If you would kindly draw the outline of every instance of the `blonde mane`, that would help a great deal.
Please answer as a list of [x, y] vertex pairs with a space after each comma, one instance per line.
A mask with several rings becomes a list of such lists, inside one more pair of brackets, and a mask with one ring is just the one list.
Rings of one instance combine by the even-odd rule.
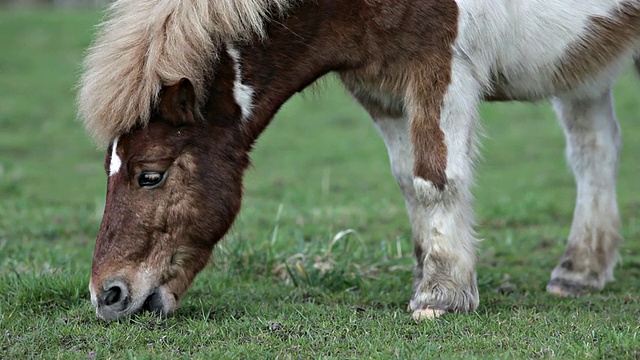
[[200, 106], [205, 96], [204, 79], [216, 58], [221, 42], [242, 40], [255, 36], [264, 37], [264, 23], [271, 16], [282, 12], [299, 0], [118, 0], [108, 9], [108, 19], [102, 24], [96, 40], [85, 60], [78, 98], [79, 111], [87, 129], [101, 147], [116, 137], [139, 124], [145, 125], [149, 120], [152, 107], [156, 104], [162, 86], [175, 84], [182, 78], [188, 78], [194, 85]]

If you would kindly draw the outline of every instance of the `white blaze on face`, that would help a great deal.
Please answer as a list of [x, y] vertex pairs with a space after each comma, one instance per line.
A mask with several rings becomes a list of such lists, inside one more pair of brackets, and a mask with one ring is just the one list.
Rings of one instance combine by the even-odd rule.
[[121, 159], [120, 158], [117, 154], [117, 150], [118, 138], [115, 138], [115, 139], [112, 144], [111, 161], [110, 160], [109, 172], [109, 176], [113, 176], [115, 174], [120, 170], [122, 163]]
[[97, 307], [98, 306], [97, 295], [94, 289], [92, 281], [90, 279], [90, 283], [89, 285], [91, 304], [95, 307]]
[[241, 108], [243, 121], [244, 120], [248, 119], [251, 114], [253, 106], [253, 96], [254, 92], [252, 87], [242, 83], [242, 77], [240, 59], [240, 54], [235, 48], [228, 44], [227, 49], [229, 55], [234, 61], [235, 78], [234, 85], [234, 97], [236, 102], [239, 106]]

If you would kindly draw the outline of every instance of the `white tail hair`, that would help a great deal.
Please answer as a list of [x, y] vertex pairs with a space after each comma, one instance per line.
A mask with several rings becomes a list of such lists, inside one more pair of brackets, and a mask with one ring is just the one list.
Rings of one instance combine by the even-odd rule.
[[94, 137], [97, 143], [102, 146], [121, 134], [140, 124], [146, 125], [163, 85], [173, 85], [183, 78], [188, 78], [194, 85], [199, 106], [203, 104], [205, 94], [204, 85], [205, 78], [217, 56], [221, 42], [247, 39], [253, 36], [264, 37], [264, 22], [272, 15], [281, 13], [299, 0], [118, 0], [111, 5], [108, 11], [108, 20], [102, 24], [96, 40], [85, 60], [78, 97], [79, 111], [87, 129]]

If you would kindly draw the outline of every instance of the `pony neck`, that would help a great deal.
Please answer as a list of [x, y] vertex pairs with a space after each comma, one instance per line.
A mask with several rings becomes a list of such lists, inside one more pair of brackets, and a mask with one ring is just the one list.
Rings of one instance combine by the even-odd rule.
[[[274, 115], [284, 103], [296, 93], [301, 91], [320, 77], [332, 71], [355, 67], [363, 53], [356, 34], [357, 27], [351, 24], [359, 24], [348, 18], [357, 16], [356, 11], [348, 9], [349, 1], [320, 0], [305, 2], [283, 18], [272, 21], [267, 26], [267, 39], [245, 44], [234, 44], [241, 66], [242, 81], [251, 87], [253, 98], [251, 115], [245, 123], [250, 142], [254, 141], [269, 124]], [[349, 24], [348, 26], [336, 26], [336, 23]]]

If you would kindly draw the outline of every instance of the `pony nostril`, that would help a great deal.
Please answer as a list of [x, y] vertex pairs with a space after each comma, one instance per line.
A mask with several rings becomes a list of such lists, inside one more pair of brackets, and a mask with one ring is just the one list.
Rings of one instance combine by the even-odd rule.
[[143, 305], [143, 310], [144, 310], [158, 314], [161, 314], [163, 309], [163, 303], [161, 295], [157, 292], [154, 292], [148, 296]]
[[106, 306], [110, 306], [119, 302], [122, 300], [122, 296], [123, 292], [121, 288], [118, 286], [112, 286], [105, 292], [104, 299], [104, 303]]

